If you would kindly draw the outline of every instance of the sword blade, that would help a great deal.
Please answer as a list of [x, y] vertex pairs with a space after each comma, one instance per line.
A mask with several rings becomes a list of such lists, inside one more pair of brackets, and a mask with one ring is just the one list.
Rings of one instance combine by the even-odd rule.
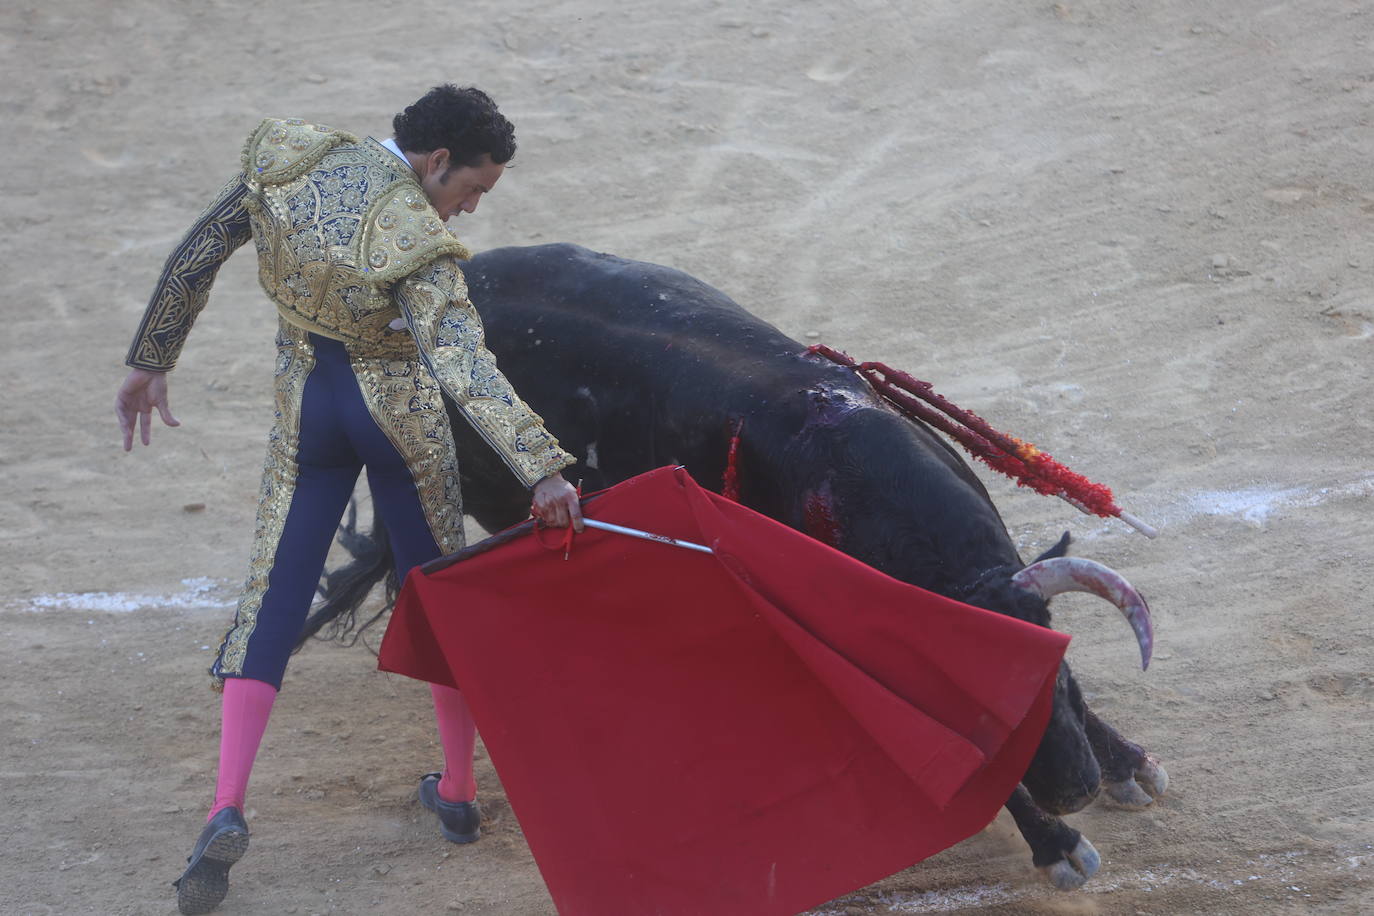
[[667, 536], [596, 520], [583, 518], [584, 524], [588, 527], [620, 534], [651, 541], [706, 553], [714, 553], [710, 547], [673, 538]]

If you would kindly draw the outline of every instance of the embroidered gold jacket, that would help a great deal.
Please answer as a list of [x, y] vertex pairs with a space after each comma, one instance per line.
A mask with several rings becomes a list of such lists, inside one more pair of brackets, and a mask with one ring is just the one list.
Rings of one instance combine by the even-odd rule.
[[542, 419], [517, 397], [485, 345], [481, 320], [470, 302], [459, 262], [470, 254], [444, 226], [407, 165], [375, 141], [298, 120], [265, 119], [248, 139], [243, 154], [243, 172], [228, 183], [169, 256], [129, 352], [127, 365], [158, 371], [172, 369], [195, 319], [203, 308], [220, 265], [251, 236], [258, 253], [260, 282], [284, 320], [297, 327], [345, 342], [358, 358], [421, 359], [472, 425], [528, 487], [574, 461], [543, 427]]

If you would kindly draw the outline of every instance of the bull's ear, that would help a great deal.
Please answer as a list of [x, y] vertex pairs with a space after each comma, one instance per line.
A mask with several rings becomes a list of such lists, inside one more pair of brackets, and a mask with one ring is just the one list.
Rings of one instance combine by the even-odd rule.
[[1067, 555], [1069, 546], [1071, 542], [1071, 535], [1069, 531], [1065, 531], [1057, 543], [1048, 550], [1035, 559], [1033, 563], [1053, 558], [1062, 557]]

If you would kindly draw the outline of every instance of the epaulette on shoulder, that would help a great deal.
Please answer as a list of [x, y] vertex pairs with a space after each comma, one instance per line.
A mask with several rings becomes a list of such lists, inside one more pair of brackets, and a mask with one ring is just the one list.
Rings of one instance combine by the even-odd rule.
[[369, 283], [379, 285], [398, 280], [438, 257], [448, 254], [465, 261], [471, 257], [467, 248], [449, 232], [417, 183], [410, 177], [395, 182], [379, 194], [365, 215], [361, 240], [362, 272]]
[[247, 140], [243, 154], [244, 175], [251, 181], [264, 185], [282, 184], [302, 175], [323, 157], [328, 150], [341, 143], [357, 143], [359, 139], [350, 134], [321, 125], [314, 125], [298, 119], [278, 119], [268, 118], [263, 121]]

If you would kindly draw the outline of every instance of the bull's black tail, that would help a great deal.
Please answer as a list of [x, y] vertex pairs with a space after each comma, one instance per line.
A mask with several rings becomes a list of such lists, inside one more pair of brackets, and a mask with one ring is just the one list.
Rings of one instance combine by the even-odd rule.
[[[346, 645], [354, 645], [365, 631], [390, 609], [399, 590], [394, 573], [394, 562], [385, 529], [378, 514], [374, 511], [371, 531], [366, 533], [358, 531], [356, 502], [350, 504], [347, 520], [339, 528], [338, 541], [349, 553], [352, 559], [344, 566], [334, 571], [326, 571], [321, 581], [320, 592], [325, 598], [308, 617], [295, 647], [297, 652], [308, 639], [328, 627], [325, 638], [337, 639]], [[386, 581], [386, 599], [381, 609], [358, 626], [357, 613], [375, 586], [381, 581]]]

